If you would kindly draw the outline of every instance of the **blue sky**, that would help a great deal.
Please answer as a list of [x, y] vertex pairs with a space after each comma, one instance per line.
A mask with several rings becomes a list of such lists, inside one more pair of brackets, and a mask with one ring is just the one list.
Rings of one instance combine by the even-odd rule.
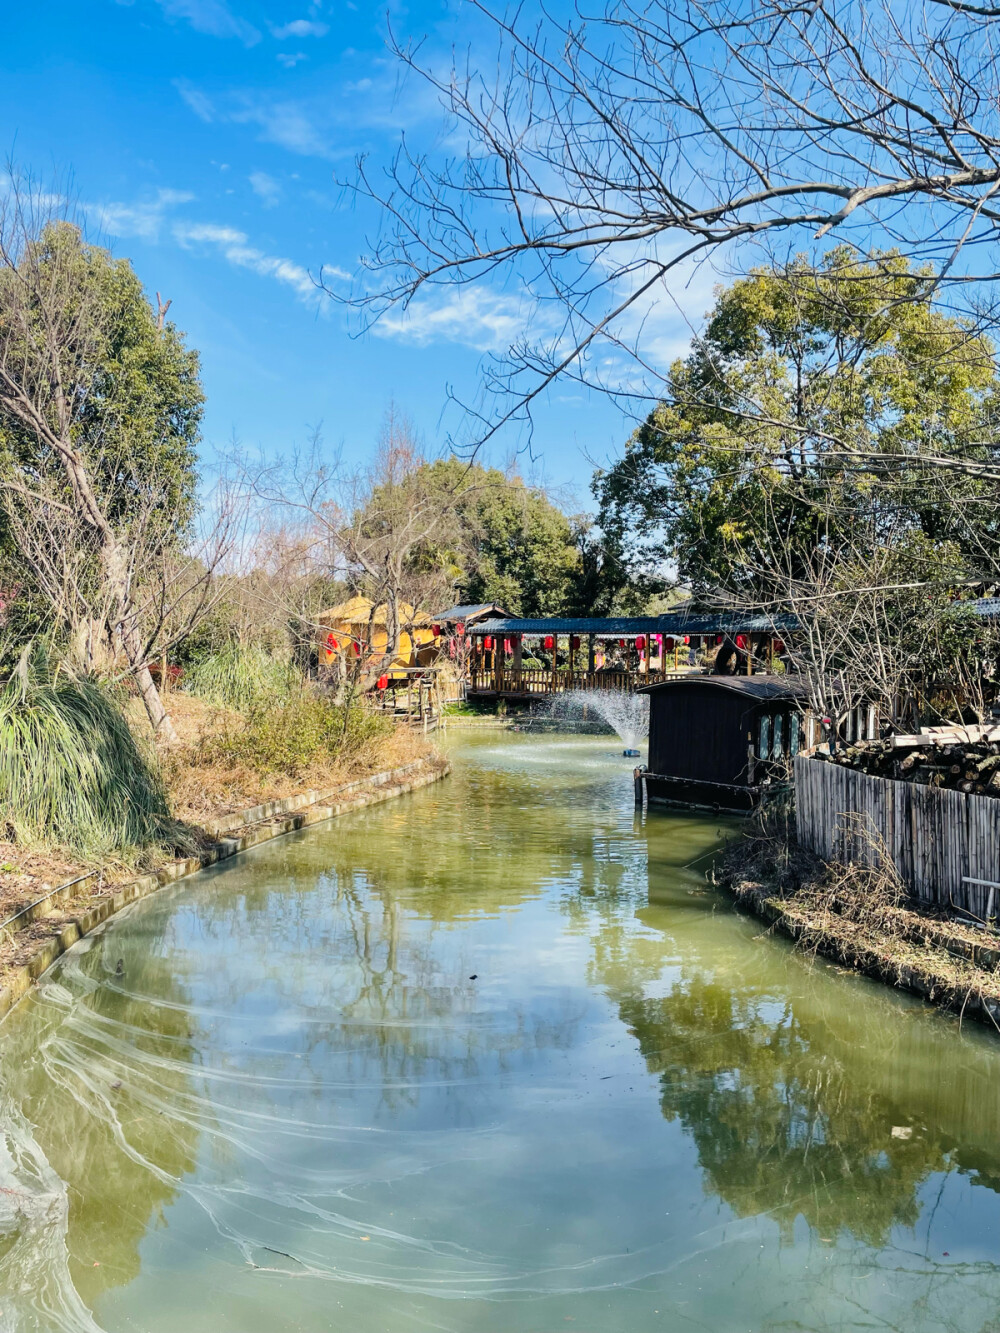
[[[280, 0], [50, 0], [42, 5], [8, 7], [0, 66], [0, 140], [19, 166], [65, 187], [67, 180], [92, 233], [132, 260], [146, 286], [173, 300], [171, 315], [201, 352], [208, 403], [204, 436], [209, 449], [237, 435], [246, 447], [273, 453], [291, 449], [320, 423], [330, 448], [359, 459], [370, 449], [390, 398], [411, 416], [432, 452], [463, 431], [462, 415], [447, 396], [475, 399], [481, 357], [517, 334], [524, 305], [510, 292], [484, 290], [443, 297], [362, 337], [351, 315], [316, 293], [311, 277], [322, 267], [346, 289], [377, 218], [357, 208], [335, 182], [350, 174], [358, 152], [387, 163], [401, 132], [433, 147], [449, 131], [438, 106], [421, 82], [403, 80], [385, 45], [387, 16], [384, 4]], [[605, 459], [620, 450], [631, 425], [612, 404], [568, 384], [556, 390], [539, 411], [531, 458], [522, 455], [521, 470], [562, 489], [564, 502], [587, 505], [591, 458]], [[425, 39], [431, 52], [481, 39], [462, 0], [420, 0], [391, 14], [396, 31]], [[671, 351], [679, 350], [689, 333], [674, 313], [665, 334]], [[494, 447], [492, 461], [503, 462], [524, 440], [511, 434]], [[710, 304], [705, 292], [694, 292], [694, 318]], [[492, 48], [484, 39], [480, 55], [488, 62]]]

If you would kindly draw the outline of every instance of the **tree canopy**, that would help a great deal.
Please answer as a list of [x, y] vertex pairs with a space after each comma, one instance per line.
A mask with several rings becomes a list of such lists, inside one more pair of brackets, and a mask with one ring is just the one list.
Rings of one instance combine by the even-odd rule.
[[[52, 220], [0, 269], [0, 331], [5, 363], [51, 429], [56, 430], [60, 393], [71, 397], [69, 439], [109, 525], [124, 539], [141, 526], [146, 547], [158, 550], [175, 543], [191, 522], [195, 504], [197, 445], [204, 401], [197, 353], [186, 346], [180, 332], [153, 310], [129, 261], [87, 242], [72, 222]], [[72, 481], [47, 439], [26, 413], [0, 408], [0, 577], [7, 589], [19, 589], [22, 612], [31, 600], [32, 572], [14, 535], [20, 524], [39, 530], [39, 516], [76, 503]], [[60, 382], [51, 393], [43, 382], [55, 373]], [[102, 578], [96, 552], [91, 579]]]
[[452, 510], [452, 518], [435, 537], [434, 543], [420, 552], [419, 560], [446, 570], [455, 593], [463, 602], [496, 602], [512, 613], [528, 616], [557, 615], [573, 603], [581, 570], [581, 557], [574, 524], [539, 488], [525, 484], [521, 478], [450, 457], [425, 464], [414, 482], [440, 497], [440, 506]]
[[629, 553], [634, 573], [669, 567], [696, 588], [752, 589], [758, 570], [772, 568], [778, 558], [792, 575], [816, 549], [918, 538], [974, 569], [991, 560], [996, 534], [995, 483], [977, 474], [977, 464], [996, 474], [998, 381], [993, 345], [966, 322], [942, 313], [934, 304], [935, 275], [890, 252], [859, 259], [847, 248], [837, 248], [816, 267], [801, 258], [784, 267], [758, 268], [719, 293], [703, 333], [670, 369], [667, 395], [630, 439], [621, 461], [595, 478], [601, 525]]
[[[157, 486], [168, 525], [175, 529], [190, 519], [194, 499], [196, 450], [204, 400], [199, 378], [199, 359], [171, 322], [160, 324], [128, 259], [114, 259], [106, 249], [86, 242], [78, 228], [67, 221], [48, 224], [20, 265], [0, 270], [0, 332], [9, 336], [14, 330], [3, 328], [4, 291], [19, 282], [19, 267], [29, 264], [61, 286], [60, 302], [71, 325], [64, 347], [67, 386], [79, 389], [71, 439], [92, 473], [94, 486], [112, 522], [127, 521], [139, 492]], [[11, 464], [33, 472], [43, 470], [48, 460], [36, 434], [25, 421], [0, 410], [0, 441]], [[75, 362], [83, 339], [87, 342], [86, 383], [82, 385]], [[46, 318], [46, 311], [36, 307], [36, 323]]]

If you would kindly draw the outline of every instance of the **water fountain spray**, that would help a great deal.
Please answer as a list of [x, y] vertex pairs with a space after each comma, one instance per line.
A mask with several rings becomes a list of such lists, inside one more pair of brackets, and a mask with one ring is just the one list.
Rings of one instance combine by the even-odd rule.
[[549, 710], [553, 716], [582, 715], [584, 711], [593, 711], [615, 731], [624, 744], [623, 756], [638, 757], [640, 752], [637, 746], [649, 736], [649, 705], [648, 696], [620, 690], [591, 690], [578, 692], [569, 692], [554, 699]]

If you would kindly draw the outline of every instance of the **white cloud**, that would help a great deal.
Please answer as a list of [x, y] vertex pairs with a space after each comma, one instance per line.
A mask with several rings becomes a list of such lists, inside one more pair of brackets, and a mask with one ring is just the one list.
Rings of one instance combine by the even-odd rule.
[[[304, 267], [288, 259], [270, 255], [251, 245], [246, 233], [231, 227], [212, 224], [197, 224], [177, 223], [173, 229], [174, 238], [186, 249], [196, 245], [205, 245], [216, 248], [225, 260], [234, 266], [246, 269], [260, 276], [271, 278], [291, 288], [301, 299], [316, 303], [322, 295], [309, 273]], [[329, 269], [328, 273], [339, 278], [347, 276], [341, 269]]]
[[278, 182], [266, 173], [258, 171], [251, 173], [248, 179], [252, 189], [264, 203], [265, 207], [272, 207], [278, 203], [282, 194], [282, 189]]
[[291, 53], [282, 52], [277, 54], [277, 60], [284, 68], [289, 69], [293, 68], [299, 63], [307, 59], [307, 55], [303, 52]]
[[507, 348], [525, 333], [527, 320], [520, 300], [483, 289], [467, 287], [412, 302], [407, 309], [387, 312], [372, 328], [376, 335], [411, 342], [421, 346], [438, 341], [461, 343], [482, 351]]
[[191, 85], [185, 80], [175, 80], [175, 85], [184, 101], [195, 114], [206, 123], [211, 123], [215, 116], [215, 108], [207, 95]]
[[[319, 305], [323, 295], [306, 268], [290, 259], [269, 254], [252, 244], [244, 231], [228, 225], [176, 220], [171, 224], [169, 234], [182, 248], [207, 247], [216, 251], [231, 265], [274, 280], [288, 287], [302, 300]], [[104, 232], [117, 237], [138, 237], [154, 242], [159, 239], [170, 209], [191, 202], [196, 196], [186, 191], [160, 189], [154, 198], [134, 203], [115, 202], [81, 205], [82, 209]], [[250, 182], [265, 199], [271, 190], [279, 192], [280, 186], [263, 173], [254, 173]], [[331, 266], [323, 269], [324, 278], [347, 280], [351, 276], [339, 267]]]
[[186, 21], [197, 31], [204, 34], [224, 38], [236, 38], [249, 47], [261, 40], [261, 33], [251, 24], [235, 15], [224, 0], [157, 0], [166, 16], [171, 19]]
[[[174, 83], [189, 108], [204, 122], [256, 126], [260, 140], [272, 143], [298, 154], [332, 160], [354, 154], [358, 132], [363, 129], [395, 133], [405, 128], [410, 131], [423, 120], [440, 124], [440, 107], [429, 92], [410, 81], [401, 92], [394, 85], [395, 74], [386, 69], [339, 86], [336, 92], [321, 93], [305, 98], [280, 97], [271, 92], [244, 88], [209, 95], [182, 78]], [[277, 55], [288, 68], [307, 56], [301, 51]]]
[[196, 197], [188, 192], [169, 189], [160, 189], [154, 198], [132, 204], [117, 202], [83, 205], [84, 210], [101, 231], [117, 237], [137, 237], [153, 241], [157, 239], [167, 211], [172, 208], [191, 201]]
[[296, 19], [280, 27], [272, 28], [272, 35], [279, 40], [284, 40], [290, 37], [304, 38], [309, 36], [320, 38], [326, 35], [329, 30], [328, 25], [321, 22], [304, 19]]
[[230, 112], [227, 118], [236, 124], [255, 124], [260, 128], [262, 139], [303, 155], [324, 157], [329, 155], [330, 149], [326, 138], [301, 103], [281, 102], [266, 104], [247, 104]]

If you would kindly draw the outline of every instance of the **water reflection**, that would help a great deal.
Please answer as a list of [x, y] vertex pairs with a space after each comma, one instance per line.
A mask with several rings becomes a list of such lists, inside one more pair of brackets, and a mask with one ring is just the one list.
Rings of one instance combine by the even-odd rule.
[[[709, 1187], [741, 1217], [765, 1215], [776, 1221], [787, 1244], [800, 1218], [827, 1240], [844, 1233], [875, 1248], [889, 1245], [893, 1227], [915, 1227], [921, 1215], [920, 1188], [936, 1173], [956, 1171], [995, 1193], [1000, 1185], [1000, 1084], [996, 1080], [998, 1053], [993, 1037], [979, 1031], [962, 1034], [953, 1020], [819, 960], [808, 960], [769, 938], [757, 923], [744, 919], [742, 933], [755, 936], [763, 957], [741, 949], [738, 956], [693, 956], [677, 924], [725, 909], [715, 896], [671, 861], [673, 822], [654, 815], [636, 819], [636, 832], [647, 844], [649, 907], [609, 898], [603, 905], [591, 976], [608, 991], [659, 1087], [662, 1114], [690, 1133]], [[673, 976], [662, 971], [665, 954], [680, 961]], [[778, 986], [771, 968], [777, 957], [784, 964]]]
[[543, 1333], [564, 1324], [611, 1333], [663, 1329], [988, 1329], [1000, 1294], [996, 1262], [1000, 1053], [995, 1042], [873, 985], [801, 959], [707, 890], [701, 870], [724, 831], [716, 820], [676, 813], [633, 819], [629, 766], [598, 741], [476, 739], [465, 743], [450, 782], [271, 847], [146, 902], [66, 963], [2, 1029], [0, 1328], [266, 1333], [343, 1328]]
[[[151, 1225], [162, 1223], [166, 1207], [176, 1198], [181, 1177], [194, 1168], [199, 1130], [186, 1111], [193, 1094], [192, 1064], [195, 1057], [181, 959], [167, 961], [169, 929], [150, 930], [139, 925], [115, 937], [111, 954], [99, 938], [73, 952], [59, 976], [24, 1004], [28, 1013], [4, 1026], [3, 1161], [0, 1194], [7, 1206], [0, 1214], [0, 1282], [9, 1328], [92, 1327], [89, 1311], [107, 1288], [131, 1282], [140, 1272], [139, 1245]], [[85, 1179], [86, 1190], [72, 1187]]]

